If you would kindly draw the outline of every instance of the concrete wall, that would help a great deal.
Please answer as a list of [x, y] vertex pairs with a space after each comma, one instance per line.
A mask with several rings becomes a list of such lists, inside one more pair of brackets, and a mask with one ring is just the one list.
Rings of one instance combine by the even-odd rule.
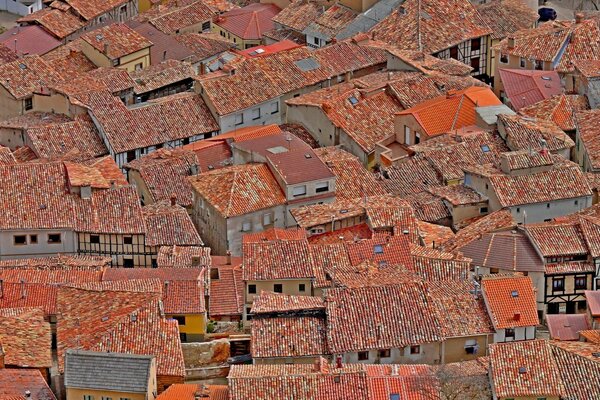
[[0, 86], [0, 119], [3, 120], [12, 117], [24, 114], [26, 112], [23, 100], [18, 100], [13, 97], [3, 86]]
[[[445, 201], [448, 207], [451, 211], [453, 224], [456, 224], [467, 219], [482, 215], [486, 215], [489, 211], [487, 201], [474, 204], [470, 204], [454, 206]], [[482, 212], [482, 208], [487, 208], [488, 211]]]
[[34, 0], [31, 5], [26, 5], [22, 3], [18, 0], [0, 0], [0, 10], [13, 14], [24, 16], [40, 10], [44, 7], [41, 0]]
[[579, 211], [592, 205], [592, 195], [588, 196], [580, 197], [569, 199], [564, 199], [553, 201], [549, 203], [536, 203], [525, 205], [510, 207], [510, 210], [513, 217], [517, 222], [523, 222], [523, 213], [526, 212], [526, 222], [529, 223], [540, 222], [557, 217], [567, 215]]
[[312, 137], [316, 139], [320, 146], [333, 146], [339, 144], [339, 134], [336, 136], [336, 128], [331, 122], [321, 108], [319, 107], [300, 105], [289, 105], [287, 108], [287, 122], [301, 124], [308, 130]]
[[218, 25], [217, 23], [213, 22], [211, 25], [212, 32], [218, 34], [225, 39], [235, 44], [237, 48], [241, 50], [257, 46], [262, 44], [262, 39], [254, 40], [245, 40], [239, 36], [236, 35]]
[[[50, 256], [50, 255], [75, 253], [77, 250], [75, 233], [71, 230], [60, 229], [50, 230], [33, 229], [31, 230], [0, 231], [0, 259], [4, 259], [21, 258], [37, 256]], [[48, 243], [48, 234], [61, 234], [61, 243]], [[15, 244], [14, 237], [26, 235], [27, 244], [19, 245]], [[32, 243], [32, 235], [37, 235], [37, 243]]]
[[[282, 123], [280, 98], [275, 98], [265, 102], [261, 103], [254, 106], [238, 112], [229, 114], [222, 116], [215, 116], [219, 124], [222, 133], [224, 133], [245, 127], [254, 126], [276, 124], [280, 124]], [[260, 110], [260, 116], [255, 119], [257, 110]], [[242, 123], [238, 124], [239, 118], [240, 114], [242, 117]]]
[[[488, 344], [492, 343], [493, 335], [483, 335], [463, 337], [449, 338], [442, 343], [443, 363], [449, 363], [464, 361], [473, 360], [479, 357], [486, 356]], [[466, 354], [465, 345], [473, 343], [471, 341], [475, 341], [479, 347], [477, 354]]]
[[[308, 277], [306, 279], [289, 279], [273, 280], [251, 281], [247, 281], [245, 287], [245, 304], [249, 306], [253, 303], [254, 298], [259, 295], [262, 291], [273, 292], [275, 284], [282, 284], [282, 294], [301, 296], [312, 296], [312, 282]], [[256, 294], [250, 294], [248, 289], [250, 285], [256, 285]], [[302, 283], [305, 287], [305, 291], [300, 291], [299, 287]]]
[[18, 147], [22, 147], [25, 143], [25, 135], [23, 129], [13, 128], [0, 128], [0, 145], [7, 147], [14, 151]]
[[73, 110], [71, 106], [68, 98], [62, 94], [54, 92], [52, 92], [48, 95], [43, 95], [35, 94], [33, 98], [33, 110], [40, 112], [57, 113], [72, 116], [76, 115]]
[[[412, 115], [408, 114], [409, 115], [399, 115], [395, 116], [394, 121], [394, 129], [398, 142], [403, 144], [412, 145], [416, 144], [416, 135], [418, 134], [420, 138], [420, 143], [428, 139], [427, 134], [423, 132], [423, 128], [421, 126]], [[405, 143], [405, 127], [410, 127], [409, 143]]]
[[155, 201], [152, 196], [145, 182], [141, 176], [138, 170], [127, 170], [127, 178], [130, 184], [134, 186], [141, 200], [143, 205], [149, 205], [154, 203]]

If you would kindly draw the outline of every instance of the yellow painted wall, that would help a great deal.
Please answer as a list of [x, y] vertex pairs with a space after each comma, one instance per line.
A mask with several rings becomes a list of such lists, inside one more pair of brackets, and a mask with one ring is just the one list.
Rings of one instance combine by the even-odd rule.
[[[450, 338], [445, 341], [443, 345], [443, 355], [445, 363], [449, 363], [472, 360], [487, 355], [487, 344], [493, 342], [493, 335], [483, 335], [479, 336]], [[479, 347], [478, 353], [473, 355], [465, 353], [465, 345], [468, 340], [476, 340]]]
[[[80, 400], [84, 399], [84, 395], [92, 395], [94, 400], [101, 400], [103, 396], [111, 398], [114, 400], [118, 400], [121, 398], [127, 398], [133, 400], [146, 400], [146, 394], [121, 392], [104, 391], [83, 389], [67, 388], [66, 400]], [[147, 399], [154, 399], [154, 397], [152, 396]]]
[[145, 182], [138, 171], [134, 170], [128, 170], [128, 179], [129, 183], [135, 186], [137, 192], [141, 199], [143, 199], [144, 205], [149, 205], [155, 202]]
[[70, 105], [69, 101], [67, 97], [61, 94], [55, 92], [48, 95], [43, 95], [35, 94], [33, 100], [33, 111], [40, 112], [59, 113], [67, 115], [70, 115]]
[[204, 335], [206, 332], [206, 319], [204, 314], [172, 314], [167, 316], [167, 318], [173, 318], [177, 316], [185, 317], [185, 325], [179, 325], [179, 330], [181, 333], [185, 333], [189, 335]]
[[[255, 297], [259, 295], [262, 291], [273, 292], [274, 284], [282, 284], [282, 293], [289, 295], [311, 296], [311, 283], [310, 279], [291, 279], [289, 280], [279, 280], [257, 281], [248, 281], [246, 287], [246, 304], [252, 304]], [[256, 285], [256, 294], [252, 294], [248, 293], [248, 285], [252, 284]], [[305, 292], [300, 292], [299, 287], [300, 284], [305, 284]]]
[[0, 86], [0, 118], [4, 120], [5, 119], [16, 116], [24, 114], [24, 106], [22, 100], [16, 100], [4, 87]]
[[[142, 68], [147, 68], [150, 64], [150, 47], [149, 47], [119, 58], [119, 64], [115, 67], [124, 69], [130, 72], [135, 71], [135, 65], [141, 63], [142, 63]], [[106, 55], [99, 51], [88, 43], [82, 40], [82, 50], [85, 56], [89, 58], [97, 67], [113, 67], [113, 62]]]
[[212, 32], [220, 35], [229, 41], [235, 43], [238, 49], [243, 50], [247, 48], [257, 46], [262, 44], [262, 40], [244, 40], [240, 37], [233, 34], [227, 30], [214, 23], [213, 23], [211, 27]]

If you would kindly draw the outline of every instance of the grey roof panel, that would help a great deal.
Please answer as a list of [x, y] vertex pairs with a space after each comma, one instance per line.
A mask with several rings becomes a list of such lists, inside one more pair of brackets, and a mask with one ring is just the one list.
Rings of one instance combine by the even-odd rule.
[[476, 107], [476, 113], [488, 124], [494, 124], [497, 122], [497, 118], [499, 114], [515, 115], [516, 113], [506, 105], [502, 104], [503, 105], [480, 107]]
[[65, 388], [78, 388], [102, 390], [119, 391], [130, 393], [146, 393], [153, 357], [149, 356], [115, 353], [109, 353], [74, 350], [68, 350], [65, 357]]
[[404, 2], [404, 0], [381, 0], [375, 4], [370, 8], [361, 14], [343, 30], [336, 36], [336, 39], [341, 40], [351, 37], [362, 32], [367, 32], [377, 24], [391, 14], [398, 6]]
[[319, 68], [320, 66], [317, 60], [311, 57], [308, 58], [295, 61], [296, 66], [301, 69], [301, 70], [306, 72], [309, 71]]

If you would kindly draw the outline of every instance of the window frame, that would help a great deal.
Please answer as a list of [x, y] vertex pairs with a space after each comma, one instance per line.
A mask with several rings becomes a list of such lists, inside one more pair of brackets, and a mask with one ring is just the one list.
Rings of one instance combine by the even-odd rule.
[[89, 240], [90, 244], [100, 244], [100, 236], [98, 235], [90, 235], [89, 238], [90, 238]]
[[[62, 242], [62, 234], [60, 233], [50, 233], [48, 234], [47, 243], [50, 244], [61, 244]], [[51, 236], [52, 238], [54, 236], [58, 236], [58, 240], [51, 240]]]
[[277, 101], [271, 103], [271, 114], [275, 114], [279, 112], [279, 102]]
[[250, 221], [245, 221], [241, 223], [243, 224], [242, 225], [241, 230], [243, 232], [248, 232], [252, 231], [252, 222]]
[[[27, 235], [13, 235], [13, 245], [16, 246], [23, 246], [28, 244], [27, 237]], [[17, 238], [21, 239], [24, 241], [21, 243], [17, 242]]]
[[260, 107], [258, 107], [251, 110], [252, 116], [252, 120], [257, 120], [261, 118], [261, 111]]
[[[587, 288], [587, 275], [576, 275], [574, 278], [574, 290], [586, 290]], [[583, 287], [580, 285], [578, 285], [578, 280], [582, 280], [581, 279], [583, 280]]]
[[175, 320], [177, 321], [179, 326], [186, 326], [186, 316], [184, 315], [175, 315], [170, 317], [170, 318]]
[[247, 287], [248, 294], [256, 294], [257, 292], [256, 284], [248, 284], [248, 289]]
[[[292, 195], [293, 197], [297, 197], [306, 196], [307, 193], [307, 189], [306, 185], [300, 185], [292, 188]], [[298, 189], [302, 190], [302, 192], [297, 192]]]
[[[237, 113], [239, 114], [235, 114], [234, 118], [234, 122], [235, 126], [243, 125], [244, 123], [244, 117], [243, 113]], [[238, 121], [239, 119], [239, 123]]]
[[315, 185], [315, 192], [318, 193], [324, 193], [329, 191], [329, 182], [327, 181], [323, 182], [317, 182]]
[[391, 349], [387, 348], [388, 349], [380, 349], [378, 350], [378, 354], [379, 358], [390, 358], [391, 356]]
[[[552, 291], [553, 293], [558, 292], [564, 292], [565, 288], [565, 280], [564, 276], [562, 277], [552, 277]], [[560, 285], [557, 285], [558, 282], [560, 282]]]
[[281, 284], [273, 284], [273, 292], [278, 293], [283, 293], [283, 285]]
[[504, 338], [511, 338], [514, 340], [516, 336], [516, 333], [514, 328], [505, 328], [504, 333]]
[[300, 292], [304, 292], [302, 293], [306, 292], [306, 285], [303, 283], [298, 285], [298, 291]]
[[32, 244], [37, 244], [38, 242], [38, 235], [36, 234], [30, 234], [29, 237], [29, 243]]
[[357, 357], [358, 361], [368, 361], [369, 359], [369, 351], [360, 351], [358, 352], [357, 353]]
[[422, 354], [421, 353], [421, 345], [411, 345], [410, 348], [410, 355]]
[[33, 97], [29, 97], [29, 98], [24, 99], [24, 107], [25, 111], [28, 111], [33, 109]]
[[[472, 40], [471, 38], [470, 47], [471, 51], [481, 51], [481, 38], [473, 38]], [[476, 42], [477, 46], [473, 46]]]

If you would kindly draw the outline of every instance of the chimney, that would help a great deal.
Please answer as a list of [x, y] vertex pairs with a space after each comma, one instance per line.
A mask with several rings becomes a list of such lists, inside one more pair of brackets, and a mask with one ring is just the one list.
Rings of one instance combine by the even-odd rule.
[[397, 364], [393, 364], [391, 367], [391, 375], [394, 376], [398, 376], [398, 366]]
[[164, 283], [164, 290], [163, 297], [166, 297], [167, 295], [168, 288], [170, 283], [167, 279]]
[[104, 54], [108, 56], [109, 49], [109, 45], [108, 43], [104, 43], [103, 52]]
[[232, 260], [231, 251], [228, 250], [226, 253], [226, 265], [230, 265], [232, 264]]
[[521, 315], [521, 313], [519, 312], [515, 312], [514, 315], [514, 320], [516, 321], [520, 321]]
[[0, 298], [3, 298], [3, 281], [4, 280], [0, 279]]
[[341, 355], [337, 355], [336, 358], [336, 367], [337, 369], [341, 369], [343, 367], [342, 362], [342, 357]]
[[26, 293], [25, 280], [21, 279], [20, 281], [21, 285], [21, 297], [22, 299], [26, 298]]
[[507, 40], [508, 47], [509, 49], [513, 49], [515, 46], [515, 38], [513, 37], [508, 37], [508, 42]]
[[170, 202], [171, 206], [175, 206], [176, 205], [177, 197], [175, 194], [172, 194], [170, 198]]
[[576, 13], [575, 16], [575, 20], [576, 24], [578, 24], [582, 23], [584, 19], [584, 15], [581, 13]]
[[6, 368], [5, 367], [5, 354], [1, 344], [0, 342], [0, 369]]

